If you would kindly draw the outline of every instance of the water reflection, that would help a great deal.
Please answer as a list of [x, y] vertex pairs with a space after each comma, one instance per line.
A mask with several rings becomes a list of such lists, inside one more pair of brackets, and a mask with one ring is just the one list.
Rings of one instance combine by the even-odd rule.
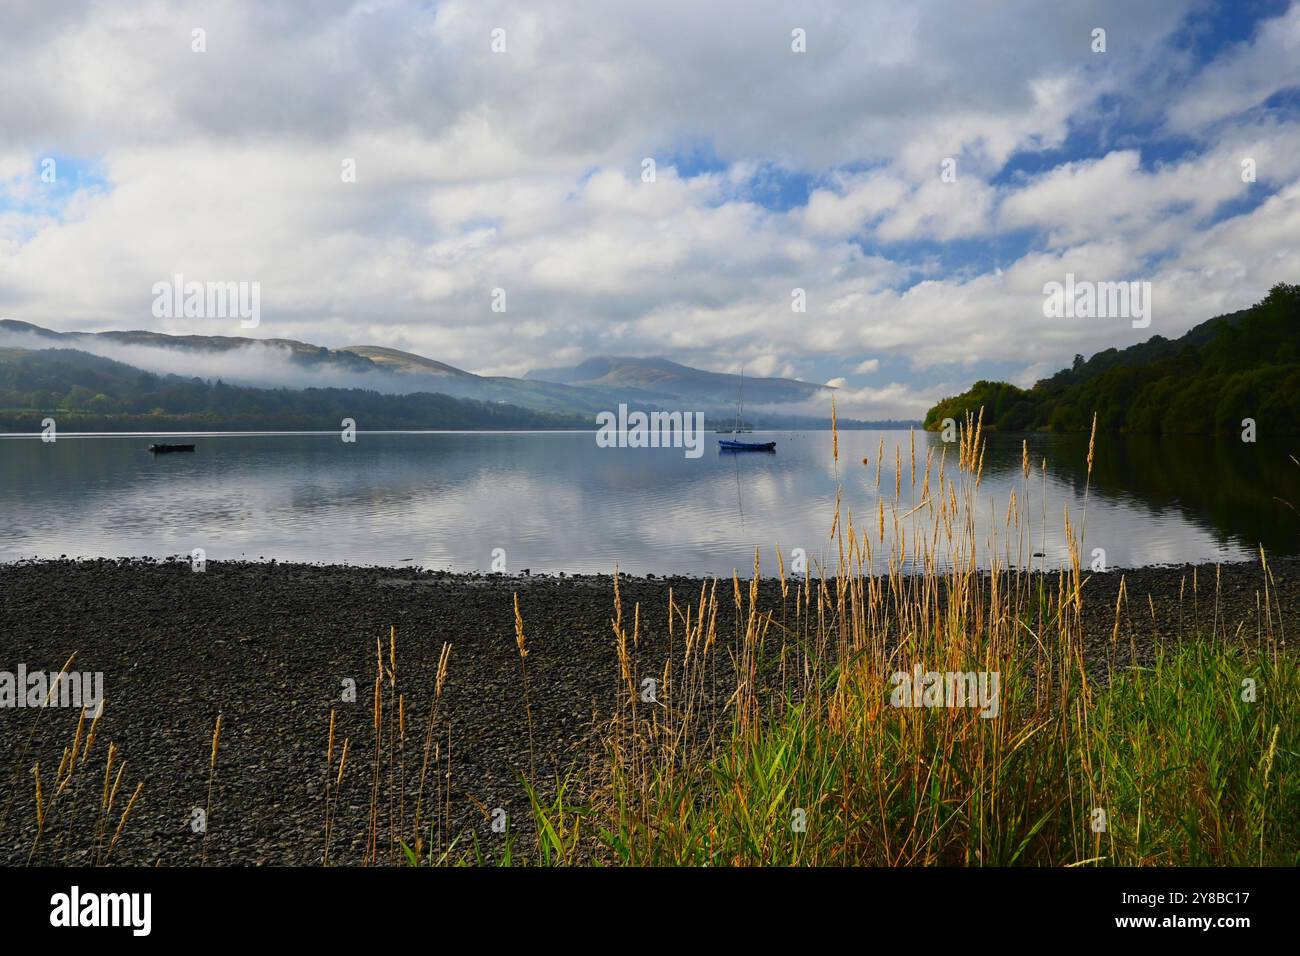
[[[765, 569], [774, 570], [773, 547], [802, 548], [812, 561], [834, 559], [829, 538], [837, 486], [860, 528], [876, 521], [876, 466], [882, 491], [891, 500], [897, 479], [907, 508], [919, 493], [928, 449], [938, 462], [943, 448], [936, 434], [916, 434], [917, 488], [912, 487], [910, 435], [906, 432], [842, 432], [835, 463], [828, 432], [768, 433], [776, 454], [730, 454], [711, 451], [691, 460], [678, 449], [600, 449], [591, 433], [361, 434], [356, 444], [343, 444], [336, 435], [195, 436], [196, 454], [149, 456], [146, 437], [61, 437], [54, 445], [27, 439], [0, 439], [0, 558], [185, 554], [202, 546], [210, 559], [246, 557], [488, 570], [494, 548], [505, 549], [507, 570], [656, 573], [728, 574], [752, 568], [754, 547], [763, 548]], [[1271, 551], [1294, 553], [1300, 536], [1300, 518], [1281, 501], [1300, 503], [1300, 468], [1288, 459], [1289, 449], [1185, 439], [1100, 439], [1087, 512], [1087, 547], [1105, 547], [1110, 565], [1247, 559], [1261, 542]], [[1038, 549], [1051, 564], [1064, 559], [1063, 504], [1078, 520], [1083, 503], [1087, 438], [1038, 436], [1028, 439], [1036, 476], [1026, 486], [1021, 477], [1021, 438], [992, 435], [979, 494], [982, 541], [1004, 520], [1009, 492], [1017, 488]], [[1049, 460], [1045, 481], [1036, 469], [1044, 455]]]

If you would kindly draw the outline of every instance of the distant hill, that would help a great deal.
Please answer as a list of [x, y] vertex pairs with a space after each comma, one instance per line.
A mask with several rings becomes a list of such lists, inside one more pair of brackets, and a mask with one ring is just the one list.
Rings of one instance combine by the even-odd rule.
[[295, 362], [302, 365], [328, 365], [345, 371], [366, 372], [373, 367], [360, 356], [342, 350], [336, 351], [295, 340], [278, 338], [258, 339], [237, 336], [175, 335], [140, 330], [126, 331], [80, 332], [61, 333], [21, 321], [0, 319], [0, 333], [31, 337], [49, 342], [52, 347], [92, 346], [87, 351], [92, 351], [95, 341], [126, 346], [161, 348], [212, 354], [228, 353], [242, 348], [269, 347], [283, 350]]
[[[742, 394], [742, 375], [712, 372], [693, 368], [661, 358], [595, 357], [569, 368], [538, 369], [527, 373], [525, 379], [571, 385], [612, 388], [632, 388], [648, 393], [692, 398], [718, 403], [735, 403]], [[805, 401], [820, 395], [828, 396], [833, 390], [827, 386], [788, 379], [745, 376], [743, 380], [743, 400], [748, 405], [778, 404]]]
[[488, 403], [429, 393], [385, 394], [369, 390], [336, 388], [260, 389], [173, 375], [158, 375], [106, 358], [71, 349], [32, 350], [0, 347], [0, 431], [40, 431], [41, 419], [51, 414], [64, 431], [271, 430], [327, 430], [339, 428], [343, 418], [354, 418], [361, 429], [502, 429], [591, 428], [591, 416], [542, 412], [502, 403]]
[[362, 356], [382, 369], [402, 374], [431, 375], [464, 379], [477, 377], [470, 373], [446, 364], [412, 353], [390, 348], [375, 346], [346, 346], [339, 351]]
[[342, 349], [331, 349], [290, 339], [229, 336], [174, 335], [143, 331], [57, 332], [23, 322], [0, 319], [0, 344], [29, 348], [55, 347], [74, 348], [159, 371], [179, 371], [207, 378], [218, 376], [238, 384], [257, 387], [345, 386], [397, 393], [423, 391], [488, 402], [503, 402], [546, 412], [593, 414], [610, 406], [611, 396], [598, 391], [508, 378], [484, 377], [412, 353], [376, 346], [352, 346]]
[[[624, 403], [633, 408], [702, 411], [710, 421], [731, 423], [734, 419], [740, 376], [699, 370], [662, 359], [594, 359], [574, 369], [542, 370], [521, 378], [479, 375], [409, 351], [366, 344], [332, 349], [292, 339], [204, 335], [173, 335], [148, 331], [58, 332], [16, 320], [0, 320], [0, 346], [31, 351], [76, 350], [116, 361], [135, 370], [263, 391], [312, 388], [372, 391], [395, 397], [422, 393], [534, 411], [557, 420], [594, 422], [595, 415]], [[829, 387], [796, 381], [746, 376], [744, 382], [745, 419], [752, 426], [775, 428], [824, 428], [829, 424]], [[796, 413], [780, 411], [780, 406], [819, 397], [826, 397], [824, 414], [809, 413], [806, 405]], [[63, 399], [75, 388], [93, 387], [79, 378], [68, 377], [45, 390]], [[906, 427], [914, 423], [841, 420], [841, 427]]]
[[[335, 350], [291, 339], [231, 336], [175, 335], [144, 331], [58, 332], [15, 320], [0, 320], [0, 344], [28, 348], [62, 347], [74, 348], [142, 366], [152, 361], [166, 371], [177, 371], [185, 356], [194, 356], [193, 374], [211, 378], [214, 367], [227, 380], [246, 385], [279, 387], [304, 384], [303, 373], [315, 373], [324, 385], [342, 384], [393, 392], [429, 391], [482, 401], [503, 402], [544, 411], [592, 413], [612, 408], [622, 402], [644, 408], [680, 408], [683, 402], [693, 402], [692, 410], [734, 413], [737, 392], [736, 377], [694, 369], [661, 360], [646, 360], [661, 366], [653, 388], [647, 388], [632, 375], [612, 374], [569, 382], [538, 376], [521, 379], [504, 376], [481, 376], [418, 354], [382, 346], [354, 345]], [[776, 379], [746, 379], [746, 403], [752, 389], [755, 402], [793, 402], [828, 389]], [[246, 352], [265, 358], [272, 354], [276, 361], [244, 361]]]
[[946, 417], [962, 420], [966, 413], [983, 411], [985, 425], [1001, 431], [1089, 431], [1095, 411], [1099, 430], [1148, 434], [1207, 434], [1240, 432], [1243, 418], [1254, 419], [1261, 434], [1300, 435], [1300, 285], [1278, 284], [1253, 308], [1207, 320], [1173, 341], [1160, 336], [1122, 350], [1108, 349], [1086, 361], [1079, 355], [1071, 366], [1025, 390], [1004, 382], [977, 381], [967, 392], [942, 400], [926, 414], [925, 428], [938, 430]]

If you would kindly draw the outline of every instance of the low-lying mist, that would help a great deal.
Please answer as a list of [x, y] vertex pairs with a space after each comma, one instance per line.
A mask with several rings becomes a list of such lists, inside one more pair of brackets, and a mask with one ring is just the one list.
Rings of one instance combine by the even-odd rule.
[[229, 384], [266, 388], [358, 388], [393, 394], [420, 392], [454, 393], [442, 377], [413, 374], [395, 374], [377, 367], [361, 371], [343, 368], [333, 363], [343, 361], [359, 365], [368, 360], [348, 354], [348, 359], [334, 359], [336, 352], [325, 358], [303, 360], [289, 346], [273, 343], [250, 342], [219, 349], [182, 348], [119, 342], [92, 334], [67, 334], [54, 338], [32, 333], [0, 331], [0, 347], [34, 350], [72, 348], [161, 375], [172, 374], [187, 378], [219, 379]]

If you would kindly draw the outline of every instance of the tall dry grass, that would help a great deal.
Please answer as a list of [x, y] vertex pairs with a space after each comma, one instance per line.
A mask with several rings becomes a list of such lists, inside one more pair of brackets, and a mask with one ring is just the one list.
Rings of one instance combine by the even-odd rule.
[[[91, 715], [85, 706], [78, 711], [76, 723], [52, 776], [34, 756], [42, 751], [53, 720], [48, 714], [58, 709], [51, 706], [77, 655], [74, 651], [67, 659], [31, 717], [30, 728], [20, 751], [11, 756], [17, 768], [32, 758], [31, 772], [33, 785], [30, 824], [26, 829], [34, 830], [26, 861], [43, 865], [80, 864], [104, 865], [109, 863], [143, 794], [144, 782], [138, 782], [123, 806], [118, 802], [127, 767], [114, 741], [102, 749], [104, 766], [98, 806], [94, 810], [95, 825], [91, 834], [79, 828], [86, 816], [78, 810], [84, 790], [93, 798], [98, 776], [92, 765], [108, 701], [102, 700]], [[11, 780], [0, 822], [0, 835], [14, 822], [13, 814], [24, 791], [17, 780]]]
[[[613, 629], [620, 690], [593, 792], [581, 807], [535, 804], [547, 862], [720, 865], [1294, 864], [1300, 860], [1300, 729], [1293, 716], [1300, 701], [1300, 676], [1286, 645], [1270, 569], [1261, 553], [1259, 630], [1245, 642], [1213, 625], [1168, 647], [1125, 626], [1128, 596], [1122, 581], [1110, 628], [1084, 627], [1090, 577], [1079, 552], [1087, 514], [1061, 513], [1070, 552], [1060, 572], [1034, 563], [1030, 482], [1046, 487], [1046, 461], [1036, 471], [1024, 444], [1020, 486], [1006, 503], [1001, 527], [982, 539], [976, 521], [985, 450], [980, 418], [964, 422], [947, 469], [948, 447], [928, 448], [920, 471], [914, 435], [908, 468], [896, 450], [894, 488], [882, 488], [877, 454], [875, 513], [861, 524], [838, 501], [830, 537], [838, 563], [790, 581], [778, 548], [779, 604], [762, 598], [758, 553], [750, 580], [702, 586], [697, 595], [671, 595], [666, 625], [672, 650], [668, 660], [639, 658], [640, 607], [625, 609], [615, 580]], [[999, 675], [998, 716], [983, 718], [975, 707], [894, 707], [892, 674], [921, 670]], [[646, 675], [660, 680], [657, 701], [648, 708], [638, 691]], [[720, 713], [716, 688], [722, 674], [733, 683]], [[718, 624], [724, 606], [736, 622], [728, 634]], [[1038, 546], [1046, 553], [1046, 500]], [[1095, 426], [1088, 453], [1089, 479], [1095, 455]]]

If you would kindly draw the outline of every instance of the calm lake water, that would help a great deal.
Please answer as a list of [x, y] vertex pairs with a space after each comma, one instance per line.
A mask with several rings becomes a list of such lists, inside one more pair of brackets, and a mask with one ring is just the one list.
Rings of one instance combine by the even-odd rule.
[[[773, 432], [753, 437], [777, 442], [776, 454], [720, 454], [710, 433], [703, 458], [686, 458], [682, 450], [597, 448], [594, 433], [360, 433], [351, 445], [337, 435], [196, 435], [197, 453], [151, 456], [142, 436], [61, 436], [52, 444], [28, 436], [0, 438], [0, 559], [185, 555], [201, 547], [209, 558], [422, 566], [460, 571], [493, 569], [494, 549], [502, 549], [506, 571], [667, 573], [724, 574], [752, 569], [754, 547], [763, 548], [764, 573], [775, 573], [774, 546], [834, 561], [829, 538], [838, 485], [859, 527], [876, 524], [876, 462], [881, 438], [885, 445], [880, 487], [893, 499], [895, 447], [902, 447], [904, 501], [911, 502], [909, 432], [841, 431], [838, 470], [828, 432]], [[1300, 550], [1300, 519], [1282, 501], [1300, 506], [1300, 469], [1287, 457], [1296, 449], [1201, 439], [1100, 439], [1087, 510], [1087, 551], [1104, 546], [1111, 567], [1251, 558], [1261, 543], [1272, 553]], [[1063, 505], [1077, 522], [1082, 511], [1087, 437], [1036, 436], [1029, 439], [1036, 470], [1027, 502], [1021, 485], [1021, 438], [992, 435], [980, 494], [982, 531], [1005, 520], [1010, 491], [1017, 487], [1033, 528], [1031, 551], [1044, 550], [1049, 566], [1064, 559]], [[927, 445], [942, 448], [937, 434], [916, 433], [918, 471], [923, 470]], [[1036, 466], [1046, 456], [1046, 543], [1043, 547], [1043, 488]]]

